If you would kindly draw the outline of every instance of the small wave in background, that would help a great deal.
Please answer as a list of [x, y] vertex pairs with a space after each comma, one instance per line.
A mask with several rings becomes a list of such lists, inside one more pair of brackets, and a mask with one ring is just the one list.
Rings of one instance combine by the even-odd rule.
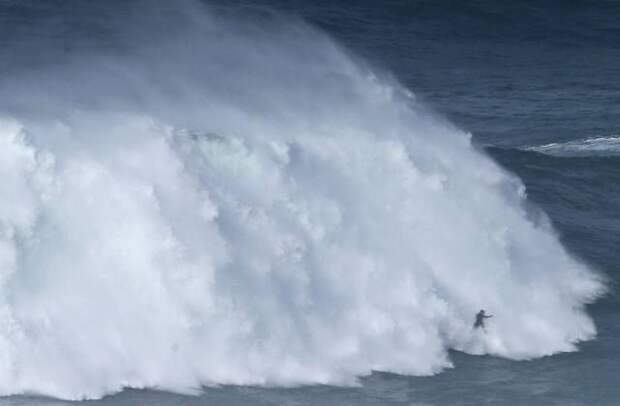
[[620, 136], [616, 135], [611, 136], [587, 138], [579, 140], [574, 140], [563, 142], [551, 143], [535, 146], [522, 147], [521, 150], [533, 151], [553, 156], [562, 157], [593, 157], [620, 156]]

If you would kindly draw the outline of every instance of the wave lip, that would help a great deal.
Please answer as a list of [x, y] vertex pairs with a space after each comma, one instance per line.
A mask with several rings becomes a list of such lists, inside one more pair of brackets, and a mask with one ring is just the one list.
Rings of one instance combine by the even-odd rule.
[[573, 157], [620, 156], [620, 135], [610, 135], [612, 136], [594, 137], [564, 142], [552, 143], [535, 146], [531, 146], [520, 148], [529, 151], [533, 151], [553, 156], [562, 157]]

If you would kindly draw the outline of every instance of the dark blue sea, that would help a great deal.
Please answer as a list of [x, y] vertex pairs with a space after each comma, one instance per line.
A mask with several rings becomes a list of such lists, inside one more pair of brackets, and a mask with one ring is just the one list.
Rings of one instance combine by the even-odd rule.
[[[620, 3], [615, 1], [311, 1], [239, 0], [206, 2], [207, 12], [192, 2], [0, 0], [0, 132], [19, 122], [25, 138], [6, 136], [0, 154], [0, 229], [2, 236], [0, 255], [0, 363], [0, 405], [57, 405], [72, 401], [98, 405], [620, 405], [620, 299], [616, 289], [620, 251]], [[542, 221], [570, 258], [598, 277], [607, 292], [583, 287], [582, 293], [541, 294], [526, 311], [518, 307], [541, 282], [550, 291], [573, 278], [553, 269], [555, 263], [519, 237], [506, 261], [522, 289], [507, 288], [490, 267], [470, 278], [466, 267], [496, 252], [476, 233], [503, 216], [481, 187], [471, 186], [488, 181], [472, 167], [447, 173], [446, 187], [456, 191], [443, 203], [424, 188], [398, 195], [393, 188], [378, 189], [363, 160], [383, 170], [384, 179], [394, 179], [406, 171], [352, 135], [318, 142], [289, 141], [289, 132], [330, 134], [334, 127], [357, 134], [378, 133], [402, 116], [382, 104], [380, 115], [361, 101], [357, 67], [414, 98], [421, 127], [411, 118], [415, 142], [408, 146], [421, 174], [460, 160], [461, 151], [443, 139], [425, 149], [435, 121], [469, 138], [473, 152], [487, 156], [524, 187], [520, 194], [528, 222]], [[414, 311], [398, 300], [382, 306], [398, 283], [409, 284], [404, 272], [390, 270], [367, 287], [356, 290], [362, 278], [344, 271], [370, 263], [406, 264], [408, 245], [435, 270], [410, 283], [432, 283], [443, 306], [425, 307], [429, 296], [422, 292]], [[487, 322], [505, 342], [522, 337], [518, 345], [471, 347], [458, 336], [459, 308], [467, 309], [464, 320], [487, 301], [496, 318]], [[562, 332], [539, 344], [529, 328], [551, 335], [549, 324], [520, 324], [537, 306], [578, 312], [592, 319], [597, 333], [589, 335], [588, 321], [574, 336], [569, 315], [557, 315]], [[415, 222], [431, 241], [396, 232], [398, 224], [383, 227], [382, 210], [398, 199], [428, 202], [410, 204], [426, 213]], [[408, 328], [423, 331], [441, 314], [447, 321], [431, 331], [410, 353], [398, 326], [381, 334], [382, 322], [402, 313], [403, 320], [419, 318]], [[337, 325], [357, 340], [357, 356], [331, 346]], [[178, 133], [198, 138], [193, 129], [204, 130], [203, 158], [195, 158], [189, 145], [174, 141]], [[320, 65], [331, 65], [344, 77], [323, 85]], [[218, 294], [205, 303], [198, 268], [212, 269], [204, 284]], [[433, 225], [465, 234], [462, 245], [448, 233], [433, 237]], [[153, 357], [169, 344], [182, 356]], [[308, 277], [298, 279], [285, 271], [300, 266]], [[541, 268], [524, 271], [519, 254]], [[218, 212], [204, 215], [204, 227], [186, 213]], [[215, 220], [222, 234], [202, 232]], [[346, 169], [332, 162], [337, 156], [351, 160]], [[198, 24], [197, 33], [185, 34], [183, 24]], [[199, 204], [203, 188], [215, 204]], [[128, 113], [157, 119], [126, 121]], [[433, 256], [435, 248], [452, 262], [445, 264]], [[341, 274], [327, 272], [335, 262], [343, 266]], [[245, 364], [244, 348], [256, 347]], [[149, 131], [161, 131], [162, 146]], [[264, 252], [279, 246], [273, 260]], [[506, 234], [518, 227], [507, 221]], [[399, 249], [386, 248], [393, 238]], [[230, 38], [225, 24], [235, 25]], [[168, 269], [184, 269], [171, 277]]]

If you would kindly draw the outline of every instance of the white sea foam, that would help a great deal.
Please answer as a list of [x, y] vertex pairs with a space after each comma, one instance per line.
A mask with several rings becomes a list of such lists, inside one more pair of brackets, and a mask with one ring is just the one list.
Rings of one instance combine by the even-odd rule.
[[[354, 384], [356, 377], [377, 369], [408, 374], [434, 374], [450, 366], [447, 349], [521, 359], [574, 350], [576, 341], [593, 338], [596, 329], [582, 307], [601, 290], [597, 277], [567, 253], [546, 223], [534, 224], [525, 211], [523, 185], [470, 145], [469, 136], [423, 110], [406, 90], [357, 63], [330, 40], [299, 23], [269, 22], [276, 27], [222, 19], [186, 3], [186, 25], [164, 39], [144, 15], [127, 33], [130, 53], [87, 56], [46, 69], [1, 78], [0, 177], [0, 394], [39, 393], [67, 399], [95, 398], [128, 387], [191, 391], [208, 384], [293, 385], [311, 383]], [[472, 331], [473, 315], [482, 307], [494, 314], [485, 333]], [[151, 34], [153, 46], [142, 41]]]
[[620, 136], [614, 135], [603, 137], [594, 137], [563, 142], [551, 143], [542, 145], [525, 147], [523, 149], [537, 152], [549, 155], [563, 157], [578, 157], [601, 156], [620, 156]]

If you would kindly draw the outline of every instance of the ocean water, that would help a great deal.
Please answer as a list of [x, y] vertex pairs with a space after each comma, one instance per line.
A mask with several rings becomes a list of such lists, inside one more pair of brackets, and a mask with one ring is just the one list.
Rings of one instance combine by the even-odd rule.
[[[617, 405], [620, 401], [620, 303], [616, 290], [620, 220], [620, 4], [613, 1], [582, 2], [288, 1], [6, 1], [0, 2], [0, 374], [0, 405], [106, 404], [337, 405]], [[485, 333], [471, 330], [474, 315], [481, 307], [493, 314]]]

